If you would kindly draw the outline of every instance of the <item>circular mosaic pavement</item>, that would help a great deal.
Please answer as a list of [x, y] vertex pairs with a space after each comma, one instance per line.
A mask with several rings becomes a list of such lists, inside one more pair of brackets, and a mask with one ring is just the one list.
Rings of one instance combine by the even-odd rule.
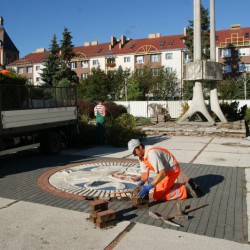
[[[96, 162], [80, 163], [58, 168], [43, 175], [37, 183], [44, 183], [42, 179], [47, 178], [47, 184], [53, 188], [44, 188], [44, 184], [39, 186], [45, 190], [50, 192], [53, 189], [57, 195], [59, 191], [66, 193], [83, 197], [103, 198], [122, 197], [130, 197], [131, 193], [121, 192], [119, 191], [133, 190], [137, 186], [140, 179], [140, 168], [137, 161], [94, 161]], [[118, 195], [117, 192], [120, 192]]]

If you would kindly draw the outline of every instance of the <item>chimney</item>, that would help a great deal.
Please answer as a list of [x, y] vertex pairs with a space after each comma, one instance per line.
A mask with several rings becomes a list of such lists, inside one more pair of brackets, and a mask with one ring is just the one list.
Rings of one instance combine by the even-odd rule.
[[94, 41], [93, 42], [92, 40], [91, 45], [98, 45], [98, 40]]
[[37, 48], [35, 52], [32, 53], [41, 53], [46, 51], [46, 49], [44, 48], [38, 48], [38, 50]]
[[157, 38], [161, 37], [161, 34], [159, 33], [154, 33], [152, 34], [148, 34], [148, 38], [150, 39], [153, 38]]
[[242, 25], [238, 24], [232, 24], [231, 27], [232, 31], [234, 29], [240, 29], [240, 26]]
[[117, 42], [117, 41], [116, 37], [112, 36], [111, 37], [111, 47], [115, 47], [114, 46]]

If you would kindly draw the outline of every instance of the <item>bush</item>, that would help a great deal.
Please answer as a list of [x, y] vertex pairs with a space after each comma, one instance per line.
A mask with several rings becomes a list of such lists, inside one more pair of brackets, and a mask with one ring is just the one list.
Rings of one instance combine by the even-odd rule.
[[111, 145], [118, 146], [127, 146], [128, 141], [133, 138], [136, 138], [141, 139], [145, 137], [145, 133], [141, 131], [142, 130], [136, 128], [136, 119], [131, 115], [127, 113], [121, 115], [117, 118], [115, 119], [111, 117], [108, 118], [106, 124], [106, 143]]
[[221, 108], [222, 111], [224, 115], [227, 119], [229, 121], [235, 121], [244, 119], [245, 113], [246, 113], [247, 105], [245, 105], [239, 109], [238, 107], [240, 103], [235, 101], [231, 103], [224, 103], [220, 104]]
[[93, 102], [85, 100], [79, 100], [77, 101], [78, 105], [78, 110], [81, 116], [82, 115], [87, 115], [91, 118], [95, 117], [94, 116], [94, 110], [95, 104]]
[[245, 114], [244, 118], [248, 125], [249, 124], [250, 126], [250, 108], [247, 108]]
[[127, 113], [127, 109], [123, 105], [119, 105], [113, 102], [107, 102], [109, 103], [105, 103], [105, 105], [107, 109], [107, 116], [111, 116], [115, 119], [116, 118], [123, 114]]

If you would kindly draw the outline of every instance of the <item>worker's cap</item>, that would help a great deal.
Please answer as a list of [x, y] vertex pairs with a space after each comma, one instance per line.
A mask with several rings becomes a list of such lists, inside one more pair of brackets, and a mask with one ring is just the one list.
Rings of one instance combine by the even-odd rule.
[[132, 154], [135, 148], [139, 146], [141, 143], [138, 139], [131, 139], [128, 143], [128, 150], [130, 154]]

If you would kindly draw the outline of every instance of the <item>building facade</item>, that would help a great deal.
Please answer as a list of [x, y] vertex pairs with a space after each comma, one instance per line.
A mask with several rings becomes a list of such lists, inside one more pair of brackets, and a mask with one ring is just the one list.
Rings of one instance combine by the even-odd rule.
[[19, 57], [19, 52], [15, 45], [7, 33], [4, 28], [4, 20], [2, 16], [0, 16], [0, 64], [5, 66], [6, 65], [10, 64], [11, 62], [16, 61]]
[[[128, 69], [132, 72], [141, 68], [146, 65], [150, 65], [153, 74], [157, 74], [159, 68], [163, 66], [168, 71], [175, 71], [181, 85], [183, 81], [183, 65], [189, 61], [188, 52], [182, 39], [183, 34], [168, 36], [162, 36], [158, 33], [154, 34], [149, 34], [147, 38], [137, 39], [130, 39], [123, 35], [119, 39], [111, 35], [111, 42], [99, 44], [97, 41], [91, 42], [85, 42], [83, 46], [77, 46], [73, 48], [75, 56], [70, 63], [70, 68], [75, 71], [80, 79], [86, 78], [91, 72], [92, 68], [99, 67], [106, 72], [110, 70], [116, 70], [121, 66], [124, 70]], [[230, 29], [224, 30], [216, 31], [216, 61], [223, 64], [223, 70], [225, 75], [238, 74], [245, 72], [250, 72], [250, 38], [249, 40], [250, 27], [242, 28], [238, 25], [232, 25]], [[49, 52], [44, 49], [39, 49], [9, 64], [7, 68], [14, 68], [18, 74], [26, 76], [32, 84], [37, 85], [42, 84], [40, 74], [47, 56]], [[232, 57], [237, 57], [236, 64], [232, 64]], [[230, 71], [230, 67], [235, 70]]]

